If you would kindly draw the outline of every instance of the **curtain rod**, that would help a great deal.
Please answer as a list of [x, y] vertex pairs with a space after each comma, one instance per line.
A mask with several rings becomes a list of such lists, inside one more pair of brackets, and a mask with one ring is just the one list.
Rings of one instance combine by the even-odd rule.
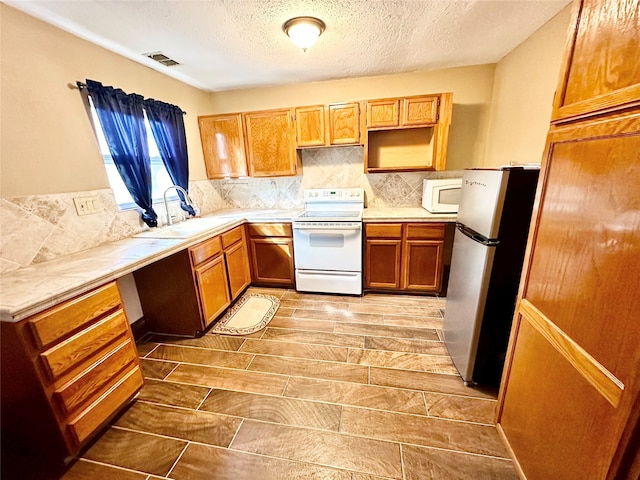
[[[75, 84], [69, 83], [66, 85], [71, 89], [73, 89], [82, 90], [87, 88], [87, 84], [83, 82], [77, 81]], [[187, 114], [187, 112], [183, 111], [182, 112], [183, 114]]]

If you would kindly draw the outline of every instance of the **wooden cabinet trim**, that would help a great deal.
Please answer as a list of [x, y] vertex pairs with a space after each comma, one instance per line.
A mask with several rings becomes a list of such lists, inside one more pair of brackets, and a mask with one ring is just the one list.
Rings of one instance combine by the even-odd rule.
[[600, 363], [568, 336], [530, 302], [525, 298], [520, 303], [519, 313], [544, 337], [614, 408], [618, 407], [625, 385]]
[[83, 327], [102, 315], [120, 306], [121, 302], [119, 291], [114, 281], [97, 289], [55, 306], [30, 318], [28, 324], [35, 340], [37, 347], [44, 348]]

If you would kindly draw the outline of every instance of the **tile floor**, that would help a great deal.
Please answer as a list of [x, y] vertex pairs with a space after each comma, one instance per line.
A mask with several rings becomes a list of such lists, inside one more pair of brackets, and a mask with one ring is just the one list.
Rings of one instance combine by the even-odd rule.
[[281, 308], [265, 330], [243, 337], [208, 335], [193, 340], [154, 335], [138, 345], [146, 382], [136, 401], [106, 429], [64, 476], [64, 480], [89, 479], [146, 480], [168, 478], [176, 480], [337, 479], [343, 480], [424, 479], [518, 479], [514, 469], [492, 423], [496, 395], [463, 386], [440, 339], [444, 304], [443, 298], [370, 294], [360, 297], [301, 294], [289, 289], [249, 289], [281, 298]]

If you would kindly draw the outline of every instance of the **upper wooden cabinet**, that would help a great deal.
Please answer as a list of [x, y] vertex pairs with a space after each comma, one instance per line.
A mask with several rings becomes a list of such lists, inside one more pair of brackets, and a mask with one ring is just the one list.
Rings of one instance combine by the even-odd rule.
[[207, 175], [208, 179], [225, 178], [233, 178], [248, 175], [248, 171], [245, 151], [242, 118], [242, 114], [230, 114], [228, 115], [215, 115], [198, 117], [199, 126]]
[[353, 103], [332, 104], [328, 106], [329, 128], [329, 141], [330, 145], [339, 145], [360, 144], [360, 107], [358, 102], [352, 102]]
[[575, 2], [569, 37], [560, 76], [560, 80], [554, 101], [552, 124], [603, 113], [640, 104], [640, 64], [638, 57], [640, 50], [640, 10], [637, 0], [593, 2], [592, 1]]
[[370, 100], [367, 103], [367, 122], [366, 124], [368, 129], [398, 127], [400, 124], [399, 114], [400, 108], [400, 99], [392, 99]]
[[297, 148], [341, 145], [356, 145], [360, 143], [360, 107], [359, 102], [346, 103], [300, 107], [295, 108], [295, 116]]
[[250, 175], [254, 177], [285, 176], [296, 175], [298, 166], [298, 154], [295, 147], [295, 136], [293, 126], [291, 109], [280, 109], [247, 113], [243, 114], [246, 136], [246, 144]]
[[295, 118], [297, 147], [305, 147], [326, 146], [325, 118], [324, 105], [315, 105], [317, 106], [299, 107], [295, 108]]
[[367, 101], [367, 130], [431, 125], [437, 122], [438, 118], [439, 95], [432, 95], [430, 96], [418, 96], [399, 98], [371, 100]]
[[400, 171], [445, 170], [446, 160], [449, 127], [451, 122], [452, 100], [452, 93], [437, 94], [390, 99], [371, 100], [367, 101], [367, 117], [365, 145], [365, 173]]

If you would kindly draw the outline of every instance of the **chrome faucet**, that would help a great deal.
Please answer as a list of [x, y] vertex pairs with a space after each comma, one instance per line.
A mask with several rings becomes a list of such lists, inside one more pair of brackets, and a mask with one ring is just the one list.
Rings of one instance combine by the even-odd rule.
[[170, 185], [164, 192], [163, 196], [164, 204], [167, 220], [167, 225], [172, 225], [173, 221], [168, 207], [167, 196], [168, 191], [172, 189], [176, 189], [176, 191], [182, 192], [185, 198], [186, 203], [191, 206], [195, 211], [196, 207], [185, 189], [177, 185]]

